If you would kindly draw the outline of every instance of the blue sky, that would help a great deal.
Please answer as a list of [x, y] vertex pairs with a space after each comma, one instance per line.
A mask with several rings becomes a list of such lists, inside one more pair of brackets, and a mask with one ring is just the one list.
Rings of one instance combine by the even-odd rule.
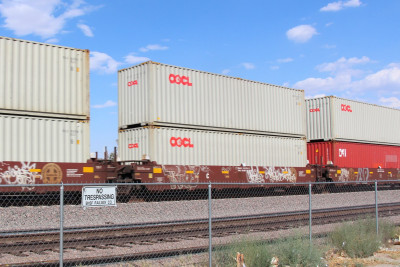
[[71, 0], [0, 0], [0, 35], [91, 50], [91, 151], [103, 151], [105, 145], [111, 150], [116, 145], [118, 122], [117, 70], [149, 60], [158, 62], [290, 87], [304, 90], [307, 97], [330, 95], [382, 105], [400, 109], [400, 1], [380, 0], [305, 1], [287, 0], [228, 1], [220, 0], [185, 1], [177, 0], [108, 1], [102, 0], [91, 1]]

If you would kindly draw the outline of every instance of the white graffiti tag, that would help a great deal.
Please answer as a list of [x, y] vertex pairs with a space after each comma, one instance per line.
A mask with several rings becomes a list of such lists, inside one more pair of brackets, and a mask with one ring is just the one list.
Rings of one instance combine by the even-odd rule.
[[252, 167], [251, 170], [247, 170], [246, 173], [247, 179], [249, 183], [258, 183], [281, 182], [289, 182], [293, 183], [296, 182], [297, 174], [296, 176], [296, 172], [294, 169], [285, 167], [281, 168], [269, 167], [265, 167], [264, 166], [265, 170], [264, 174], [260, 171], [258, 167]]
[[[40, 175], [36, 172], [31, 172], [31, 170], [36, 169], [36, 165], [35, 163], [31, 164], [28, 162], [21, 162], [21, 166], [15, 165], [12, 167], [9, 165], [1, 162], [0, 166], [8, 166], [7, 170], [3, 171], [3, 168], [0, 168], [0, 184], [35, 184], [35, 178], [38, 177], [41, 179], [41, 175]], [[25, 187], [22, 189], [32, 190], [35, 188], [33, 187]]]
[[[198, 183], [199, 181], [199, 175], [201, 168], [200, 166], [163, 166], [163, 173], [165, 173], [168, 178], [170, 183]], [[171, 185], [171, 189], [194, 189], [198, 186], [197, 185], [191, 184], [180, 184], [176, 185]]]
[[246, 170], [246, 174], [247, 180], [249, 183], [264, 183], [266, 182], [263, 175], [259, 172], [259, 168], [257, 167], [251, 167], [251, 169], [250, 170]]
[[369, 173], [369, 168], [358, 168], [357, 179], [357, 181], [367, 181], [369, 180], [369, 176], [370, 172]]
[[282, 168], [268, 167], [266, 173], [265, 172], [266, 180], [270, 180], [272, 182], [292, 182], [292, 183], [296, 182], [296, 175], [295, 171], [292, 171], [292, 169], [286, 167]]
[[343, 169], [342, 167], [341, 171], [341, 175], [340, 173], [339, 180], [340, 182], [344, 182], [349, 180], [349, 177], [350, 173], [348, 169]]

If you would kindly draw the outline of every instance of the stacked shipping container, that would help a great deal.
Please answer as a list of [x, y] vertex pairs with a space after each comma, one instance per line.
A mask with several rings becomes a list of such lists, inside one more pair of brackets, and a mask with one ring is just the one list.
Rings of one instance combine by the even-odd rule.
[[400, 123], [400, 110], [330, 96], [306, 100], [307, 119], [308, 159], [311, 164], [327, 164], [330, 160], [334, 164], [343, 167], [353, 167], [376, 168], [379, 166], [383, 168], [398, 168], [400, 157], [400, 136], [395, 129]]
[[305, 116], [304, 91], [189, 69], [152, 62], [145, 63], [119, 71], [119, 153], [122, 160], [138, 160], [144, 154], [161, 164], [192, 165], [239, 165], [243, 163], [250, 165], [301, 167], [306, 165]]
[[0, 144], [2, 148], [0, 155], [0, 161], [47, 161], [70, 162], [85, 162], [89, 156], [89, 116], [90, 112], [89, 97], [89, 51], [4, 37], [0, 37]]

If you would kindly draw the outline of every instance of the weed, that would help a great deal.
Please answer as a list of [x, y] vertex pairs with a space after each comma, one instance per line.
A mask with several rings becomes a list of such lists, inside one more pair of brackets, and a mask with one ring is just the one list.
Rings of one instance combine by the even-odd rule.
[[375, 220], [371, 219], [361, 220], [344, 224], [336, 228], [329, 236], [332, 243], [337, 249], [342, 250], [351, 257], [367, 257], [372, 256], [374, 252], [378, 251], [379, 247], [386, 242], [394, 235], [395, 229], [391, 224], [383, 222], [379, 224], [379, 235], [376, 234], [376, 227]]

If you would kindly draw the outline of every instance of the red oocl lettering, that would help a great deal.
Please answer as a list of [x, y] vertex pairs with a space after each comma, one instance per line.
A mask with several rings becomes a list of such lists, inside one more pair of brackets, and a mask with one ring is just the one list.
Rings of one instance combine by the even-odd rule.
[[190, 77], [177, 75], [173, 74], [171, 74], [170, 73], [169, 78], [170, 83], [175, 84], [180, 84], [190, 86], [192, 86], [192, 83], [190, 83], [189, 78]]
[[351, 106], [349, 105], [341, 104], [341, 110], [347, 112], [352, 112]]
[[170, 145], [173, 147], [192, 147], [190, 148], [195, 147], [193, 146], [195, 145], [191, 144], [191, 140], [190, 138], [172, 137], [170, 139]]
[[139, 148], [138, 143], [133, 143], [135, 144], [128, 144], [128, 148], [130, 149], [134, 148], [138, 148], [138, 146]]
[[139, 84], [138, 83], [138, 81], [136, 80], [134, 81], [129, 81], [128, 83], [128, 87], [135, 85]]

